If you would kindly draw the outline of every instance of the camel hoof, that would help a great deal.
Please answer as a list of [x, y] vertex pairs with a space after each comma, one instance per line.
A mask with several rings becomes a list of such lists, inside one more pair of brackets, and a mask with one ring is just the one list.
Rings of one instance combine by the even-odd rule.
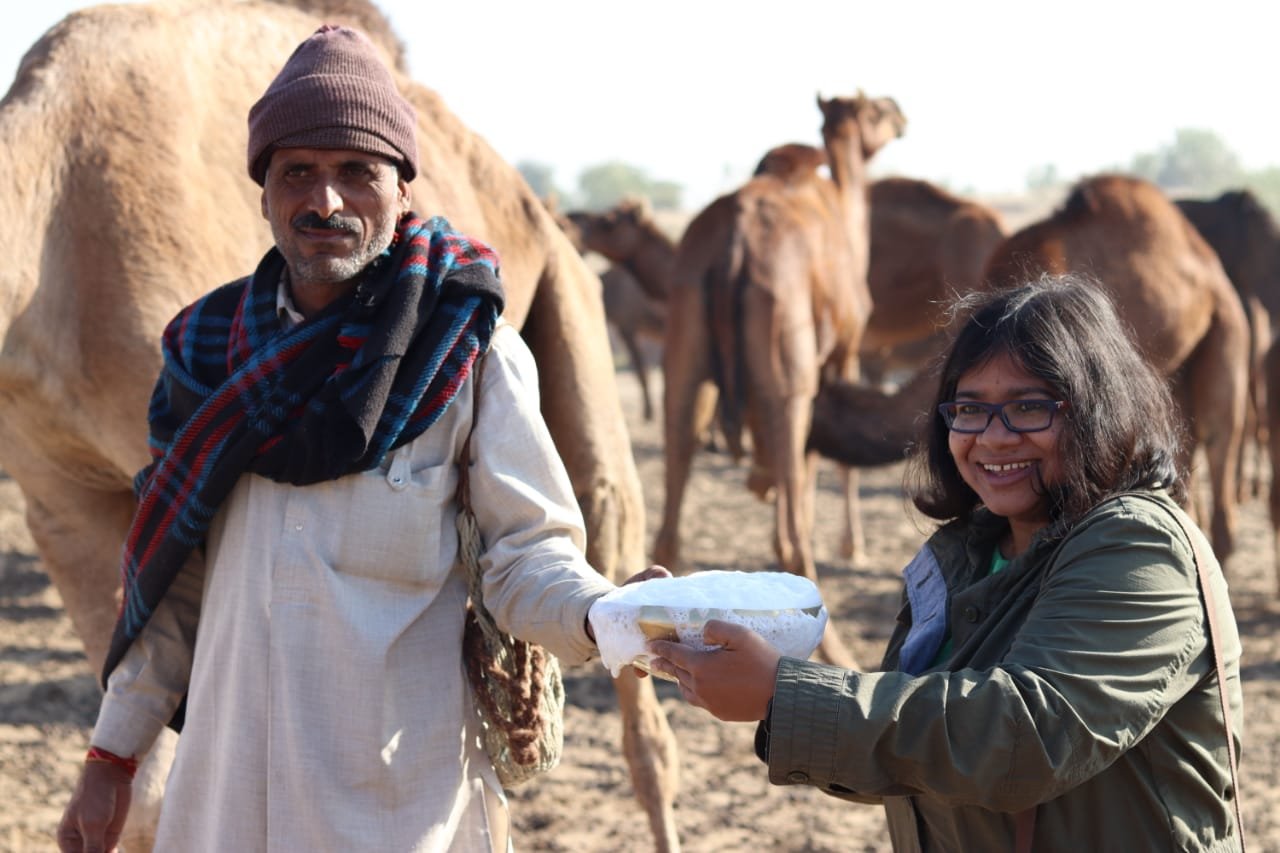
[[747, 475], [747, 488], [761, 501], [771, 501], [776, 491], [773, 479], [768, 471], [754, 466]]

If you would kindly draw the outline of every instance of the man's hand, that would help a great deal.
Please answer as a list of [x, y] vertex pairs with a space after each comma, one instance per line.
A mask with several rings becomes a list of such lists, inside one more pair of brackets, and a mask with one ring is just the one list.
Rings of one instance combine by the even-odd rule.
[[[622, 585], [626, 585], [659, 578], [667, 578], [672, 577], [671, 571], [662, 566], [655, 564], [625, 580]], [[586, 633], [592, 642], [596, 642], [594, 631], [590, 622], [590, 610], [584, 619]], [[635, 673], [642, 678], [648, 674], [636, 668]]]
[[758, 721], [764, 719], [773, 693], [778, 663], [782, 655], [760, 636], [746, 627], [719, 620], [711, 620], [704, 625], [703, 638], [708, 645], [719, 645], [717, 650], [699, 651], [679, 643], [654, 640], [647, 645], [655, 657], [649, 662], [654, 671], [670, 675], [676, 679], [686, 700], [724, 721]]
[[78, 784], [70, 799], [57, 830], [57, 842], [62, 853], [106, 853], [115, 849], [121, 835], [131, 800], [131, 776], [123, 769], [108, 762], [90, 761], [85, 764]]
[[661, 578], [668, 578], [672, 577], [672, 573], [666, 568], [660, 565], [654, 564], [641, 572], [628, 578], [622, 585], [629, 585], [635, 583]]

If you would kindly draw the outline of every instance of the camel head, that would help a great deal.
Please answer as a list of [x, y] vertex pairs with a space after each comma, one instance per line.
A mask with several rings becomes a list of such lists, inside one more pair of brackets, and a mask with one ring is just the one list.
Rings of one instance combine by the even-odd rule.
[[816, 99], [824, 118], [822, 133], [827, 142], [849, 139], [854, 132], [860, 137], [863, 158], [868, 159], [891, 141], [903, 135], [906, 125], [906, 119], [896, 101], [890, 97], [869, 98], [860, 89], [855, 96], [824, 99], [820, 94]]
[[595, 251], [616, 262], [623, 263], [640, 251], [646, 234], [657, 229], [647, 200], [640, 198], [631, 198], [622, 201], [612, 208], [602, 212], [574, 211], [568, 213], [567, 218], [580, 237], [581, 244], [584, 249]]

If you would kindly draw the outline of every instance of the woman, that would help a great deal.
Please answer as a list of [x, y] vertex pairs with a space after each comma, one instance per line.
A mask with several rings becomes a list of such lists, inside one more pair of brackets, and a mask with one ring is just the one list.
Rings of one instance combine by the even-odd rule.
[[879, 673], [863, 673], [781, 656], [751, 631], [722, 622], [709, 623], [704, 639], [723, 648], [702, 654], [675, 643], [653, 642], [654, 668], [677, 679], [686, 698], [724, 720], [760, 720], [756, 746], [776, 784], [810, 784], [843, 799], [883, 803], [895, 850], [1088, 849], [1092, 850], [1239, 849], [1232, 765], [1217, 672], [1197, 575], [1196, 554], [1202, 552], [1218, 629], [1234, 750], [1241, 730], [1240, 645], [1222, 574], [1201, 534], [1177, 508], [1185, 496], [1177, 415], [1165, 383], [1137, 352], [1107, 297], [1087, 280], [1060, 276], [995, 294], [974, 295], [958, 306], [961, 328], [941, 371], [936, 406], [909, 477], [914, 505], [942, 523], [906, 569], [903, 606]]

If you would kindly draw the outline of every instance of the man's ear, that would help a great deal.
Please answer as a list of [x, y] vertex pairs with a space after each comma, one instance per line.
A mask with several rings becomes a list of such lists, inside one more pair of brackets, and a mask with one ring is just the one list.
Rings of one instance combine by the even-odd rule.
[[409, 182], [402, 177], [398, 177], [398, 193], [400, 205], [400, 214], [408, 212], [411, 207], [411, 200], [412, 196]]
[[266, 191], [264, 187], [260, 197], [260, 202], [261, 212], [264, 219], [269, 219], [268, 207]]

